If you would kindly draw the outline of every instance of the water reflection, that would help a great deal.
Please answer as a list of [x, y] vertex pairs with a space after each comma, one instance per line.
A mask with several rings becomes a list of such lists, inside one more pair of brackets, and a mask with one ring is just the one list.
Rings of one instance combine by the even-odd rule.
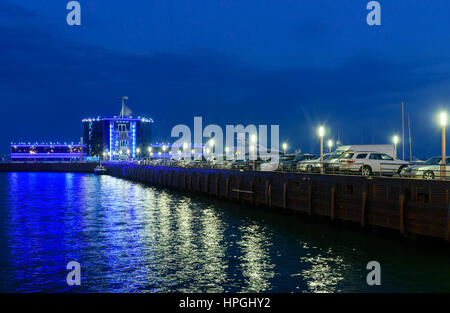
[[225, 261], [226, 259], [226, 244], [223, 233], [224, 232], [224, 228], [220, 219], [214, 207], [209, 206], [202, 211], [201, 224], [202, 229], [200, 234], [201, 238], [200, 238], [202, 247], [201, 251], [203, 252], [201, 256], [203, 271], [205, 275], [202, 279], [206, 292], [224, 292], [224, 286], [227, 280], [227, 275], [226, 270], [228, 266]]
[[274, 265], [271, 263], [269, 247], [273, 244], [267, 234], [268, 230], [261, 226], [253, 223], [239, 228], [242, 233], [242, 238], [239, 242], [242, 252], [240, 259], [241, 260], [242, 272], [245, 279], [245, 285], [242, 289], [242, 292], [262, 292], [270, 290], [271, 285], [270, 281], [274, 276]]
[[306, 281], [308, 291], [316, 293], [325, 293], [336, 292], [339, 284], [344, 278], [344, 274], [346, 267], [344, 260], [341, 256], [334, 254], [332, 247], [324, 251], [318, 247], [310, 246], [306, 243], [303, 243], [303, 249], [306, 255], [301, 257], [300, 258], [303, 270], [298, 274], [294, 274], [293, 276], [299, 276]]
[[[382, 286], [376, 291], [450, 291], [449, 252], [394, 240], [385, 240], [369, 234], [358, 233], [304, 220], [300, 217], [193, 196], [189, 196], [110, 177], [79, 174], [23, 173], [0, 174], [0, 266], [0, 291], [91, 292], [290, 292], [350, 292], [373, 291], [365, 283], [367, 261], [378, 260], [383, 266]], [[65, 282], [67, 262], [80, 261], [82, 269], [82, 286], [69, 288]]]

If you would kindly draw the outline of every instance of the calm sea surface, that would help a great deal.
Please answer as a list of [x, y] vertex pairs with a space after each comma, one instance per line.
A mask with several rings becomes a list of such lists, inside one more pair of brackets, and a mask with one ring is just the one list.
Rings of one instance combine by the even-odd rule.
[[[165, 190], [111, 177], [86, 174], [40, 173], [0, 173], [0, 292], [62, 292], [66, 291], [77, 292], [450, 292], [450, 247], [408, 240], [392, 234], [366, 232], [342, 226], [313, 221], [301, 215], [239, 205]], [[382, 286], [370, 287], [366, 285], [366, 264], [373, 259], [381, 263]], [[66, 283], [66, 263], [77, 260], [81, 265], [81, 286], [69, 287]]]

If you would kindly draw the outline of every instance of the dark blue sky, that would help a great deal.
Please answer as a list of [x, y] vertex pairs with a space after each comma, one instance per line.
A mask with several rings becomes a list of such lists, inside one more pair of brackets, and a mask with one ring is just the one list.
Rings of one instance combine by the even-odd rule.
[[380, 1], [382, 8], [382, 26], [370, 28], [366, 23], [366, 0], [260, 1], [127, 1], [80, 0], [82, 8], [82, 26], [66, 25], [67, 1], [41, 0], [1, 0], [0, 5], [0, 91], [2, 96], [1, 115], [3, 130], [0, 134], [0, 151], [8, 152], [9, 141], [76, 141], [81, 135], [81, 118], [119, 114], [121, 96], [129, 96], [129, 105], [135, 113], [153, 117], [155, 138], [170, 140], [170, 129], [177, 124], [192, 124], [194, 116], [203, 116], [205, 124], [280, 124], [281, 140], [305, 151], [318, 152], [316, 126], [324, 123], [329, 129], [329, 137], [335, 139], [338, 128], [345, 143], [389, 143], [394, 133], [401, 134], [401, 99], [406, 101], [406, 113], [411, 116], [415, 156], [437, 155], [440, 151], [440, 134], [436, 116], [441, 109], [450, 107], [450, 21], [448, 17], [450, 2], [446, 0]]

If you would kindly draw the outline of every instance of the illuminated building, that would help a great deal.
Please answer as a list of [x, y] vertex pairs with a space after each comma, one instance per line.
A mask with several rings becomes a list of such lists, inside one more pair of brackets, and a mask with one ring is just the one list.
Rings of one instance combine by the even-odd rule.
[[128, 116], [129, 117], [93, 118], [83, 119], [84, 139], [86, 146], [85, 152], [88, 156], [95, 157], [106, 158], [110, 160], [117, 159], [126, 159], [130, 158], [135, 159], [137, 156], [137, 151], [141, 151], [139, 157], [145, 157], [148, 152], [148, 148], [151, 144], [152, 128], [153, 119], [139, 117], [135, 118]]
[[30, 143], [11, 143], [11, 152], [10, 157], [11, 161], [30, 162], [61, 162], [76, 161], [82, 159], [84, 156], [82, 146], [81, 144], [39, 143], [34, 144]]

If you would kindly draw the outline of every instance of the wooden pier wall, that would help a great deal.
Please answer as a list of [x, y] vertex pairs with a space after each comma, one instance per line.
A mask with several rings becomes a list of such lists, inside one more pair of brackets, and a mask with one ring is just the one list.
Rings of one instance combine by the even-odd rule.
[[370, 225], [396, 230], [405, 235], [416, 234], [443, 239], [450, 242], [450, 215], [449, 196], [450, 182], [392, 178], [327, 175], [229, 170], [164, 167], [154, 167], [141, 165], [104, 163], [109, 175], [170, 188], [253, 204], [263, 205], [275, 209], [288, 209], [314, 215], [324, 216], [334, 220], [351, 221], [359, 224], [363, 227]]

